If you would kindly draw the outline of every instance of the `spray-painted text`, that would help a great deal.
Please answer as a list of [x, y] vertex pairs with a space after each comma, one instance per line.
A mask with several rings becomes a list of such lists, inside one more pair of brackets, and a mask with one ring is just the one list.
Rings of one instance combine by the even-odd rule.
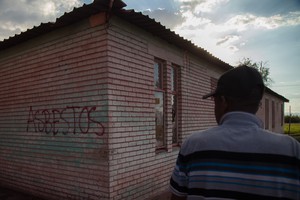
[[90, 107], [86, 107], [88, 106], [82, 107], [68, 106], [62, 109], [43, 109], [33, 110], [32, 106], [30, 106], [27, 123], [27, 132], [32, 130], [36, 132], [43, 132], [47, 134], [51, 134], [56, 135], [59, 133], [66, 135], [70, 133], [77, 134], [95, 134], [100, 136], [104, 134], [104, 126], [91, 115], [96, 111], [96, 106]]

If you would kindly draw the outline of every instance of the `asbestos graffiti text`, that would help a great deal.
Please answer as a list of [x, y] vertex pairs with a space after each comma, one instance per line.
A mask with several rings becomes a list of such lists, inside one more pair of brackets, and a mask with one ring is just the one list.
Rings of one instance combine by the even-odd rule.
[[62, 109], [41, 109], [33, 110], [32, 106], [30, 106], [27, 123], [27, 132], [31, 131], [38, 132], [43, 132], [47, 134], [51, 134], [56, 135], [59, 133], [66, 135], [70, 133], [77, 134], [95, 134], [100, 136], [104, 134], [104, 126], [92, 116], [96, 113], [96, 106], [88, 107], [89, 106], [82, 107], [68, 106]]

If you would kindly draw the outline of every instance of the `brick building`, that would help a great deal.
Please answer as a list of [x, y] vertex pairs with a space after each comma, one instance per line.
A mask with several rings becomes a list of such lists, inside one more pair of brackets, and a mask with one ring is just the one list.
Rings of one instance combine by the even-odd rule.
[[268, 88], [266, 88], [264, 97], [263, 98], [261, 102], [261, 106], [257, 113], [257, 116], [263, 121], [264, 127], [265, 129], [279, 133], [283, 133], [284, 117], [284, 104], [285, 102], [289, 102], [289, 100], [277, 93]]
[[[62, 16], [53, 23], [46, 23], [3, 41], [0, 45], [0, 80], [2, 88], [0, 92], [0, 143], [0, 181], [1, 185], [50, 199], [150, 199], [167, 188], [168, 182], [181, 142], [192, 132], [214, 126], [213, 101], [201, 100], [202, 95], [208, 93], [215, 86], [217, 78], [224, 72], [232, 67], [151, 19], [135, 11], [122, 9], [125, 5], [122, 1], [117, 0], [111, 5], [108, 1], [100, 0], [88, 5], [84, 5]], [[283, 106], [286, 99], [268, 88], [259, 115], [263, 120], [267, 119], [269, 123], [265, 123], [266, 128], [282, 131]]]

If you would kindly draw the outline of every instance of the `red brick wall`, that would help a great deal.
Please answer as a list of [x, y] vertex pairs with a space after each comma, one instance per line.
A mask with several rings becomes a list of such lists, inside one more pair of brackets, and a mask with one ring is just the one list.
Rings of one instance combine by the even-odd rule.
[[154, 116], [153, 69], [153, 56], [147, 54], [147, 43], [133, 35], [122, 30], [115, 29], [115, 27], [111, 27], [109, 31], [108, 55], [109, 63], [109, 117], [110, 121], [109, 126], [109, 148], [112, 153], [110, 159], [110, 195], [112, 199], [137, 198], [147, 194], [150, 195], [154, 186], [155, 171], [159, 169], [155, 162], [155, 151]]
[[[266, 92], [265, 93], [261, 102], [261, 105], [257, 113], [257, 116], [262, 120], [264, 128], [271, 131], [279, 133], [283, 133], [284, 132], [283, 127], [283, 123], [284, 107], [284, 102], [280, 99]], [[269, 102], [268, 108], [267, 109], [266, 100]], [[266, 116], [269, 115], [269, 117]]]
[[[195, 59], [192, 55], [184, 54], [181, 50], [154, 37], [119, 19], [113, 19], [109, 28], [108, 54], [109, 64], [109, 128], [110, 173], [110, 199], [145, 199], [150, 198], [168, 189], [169, 179], [175, 163], [179, 147], [172, 145], [172, 138], [171, 85], [170, 80], [171, 66], [175, 64], [180, 67], [179, 83], [179, 137], [181, 142], [193, 132], [215, 125], [213, 110], [213, 101], [202, 100], [202, 95], [211, 90], [210, 79], [210, 74], [207, 67], [208, 63]], [[155, 122], [154, 75], [154, 59], [160, 59], [164, 64], [164, 85], [166, 102], [164, 106], [165, 112], [165, 123], [166, 145], [165, 149], [156, 150], [155, 143]]]
[[[211, 91], [210, 79], [221, 73], [212, 71], [216, 67], [143, 31], [119, 19], [113, 19], [109, 25], [100, 25], [105, 21], [100, 19], [103, 15], [98, 15], [90, 21], [92, 29], [87, 20], [41, 37], [1, 53], [0, 58], [1, 89], [0, 120], [1, 155], [0, 162], [0, 180], [1, 184], [26, 191], [44, 197], [56, 199], [141, 199], [150, 198], [167, 189], [170, 176], [180, 147], [172, 145], [172, 123], [170, 74], [172, 65], [176, 64], [180, 68], [178, 93], [179, 139], [180, 143], [194, 131], [202, 130], [215, 125], [213, 110], [213, 102], [209, 100], [202, 100], [202, 95]], [[154, 71], [153, 65], [156, 58], [164, 61], [165, 119], [166, 149], [156, 150], [155, 130]]]
[[211, 84], [211, 77], [210, 73], [206, 67], [204, 67], [200, 60], [196, 60], [190, 55], [185, 55], [185, 59], [187, 61], [183, 67], [182, 72], [182, 116], [183, 114], [182, 123], [182, 132], [186, 138], [191, 132], [202, 130], [215, 125], [214, 108], [213, 100], [203, 100], [202, 96], [212, 91]]
[[108, 86], [107, 63], [107, 46], [105, 26], [89, 28], [88, 20], [32, 40], [1, 52], [0, 57], [0, 82], [1, 86], [0, 95], [0, 183], [6, 187], [10, 187], [50, 199], [101, 199], [109, 196], [108, 158], [109, 157], [107, 127], [108, 97], [107, 90]]

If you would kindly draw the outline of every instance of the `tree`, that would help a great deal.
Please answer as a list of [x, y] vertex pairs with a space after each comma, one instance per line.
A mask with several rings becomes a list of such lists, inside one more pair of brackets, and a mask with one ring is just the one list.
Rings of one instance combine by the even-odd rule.
[[296, 115], [290, 115], [292, 116], [286, 115], [284, 118], [285, 123], [290, 123], [288, 122], [293, 123], [300, 123], [300, 116]]
[[270, 73], [268, 65], [269, 65], [267, 61], [264, 61], [254, 62], [249, 58], [243, 58], [242, 61], [239, 62], [239, 65], [245, 65], [251, 67], [252, 67], [258, 70], [262, 76], [264, 83], [266, 86], [270, 86], [273, 82], [273, 81], [270, 77]]

